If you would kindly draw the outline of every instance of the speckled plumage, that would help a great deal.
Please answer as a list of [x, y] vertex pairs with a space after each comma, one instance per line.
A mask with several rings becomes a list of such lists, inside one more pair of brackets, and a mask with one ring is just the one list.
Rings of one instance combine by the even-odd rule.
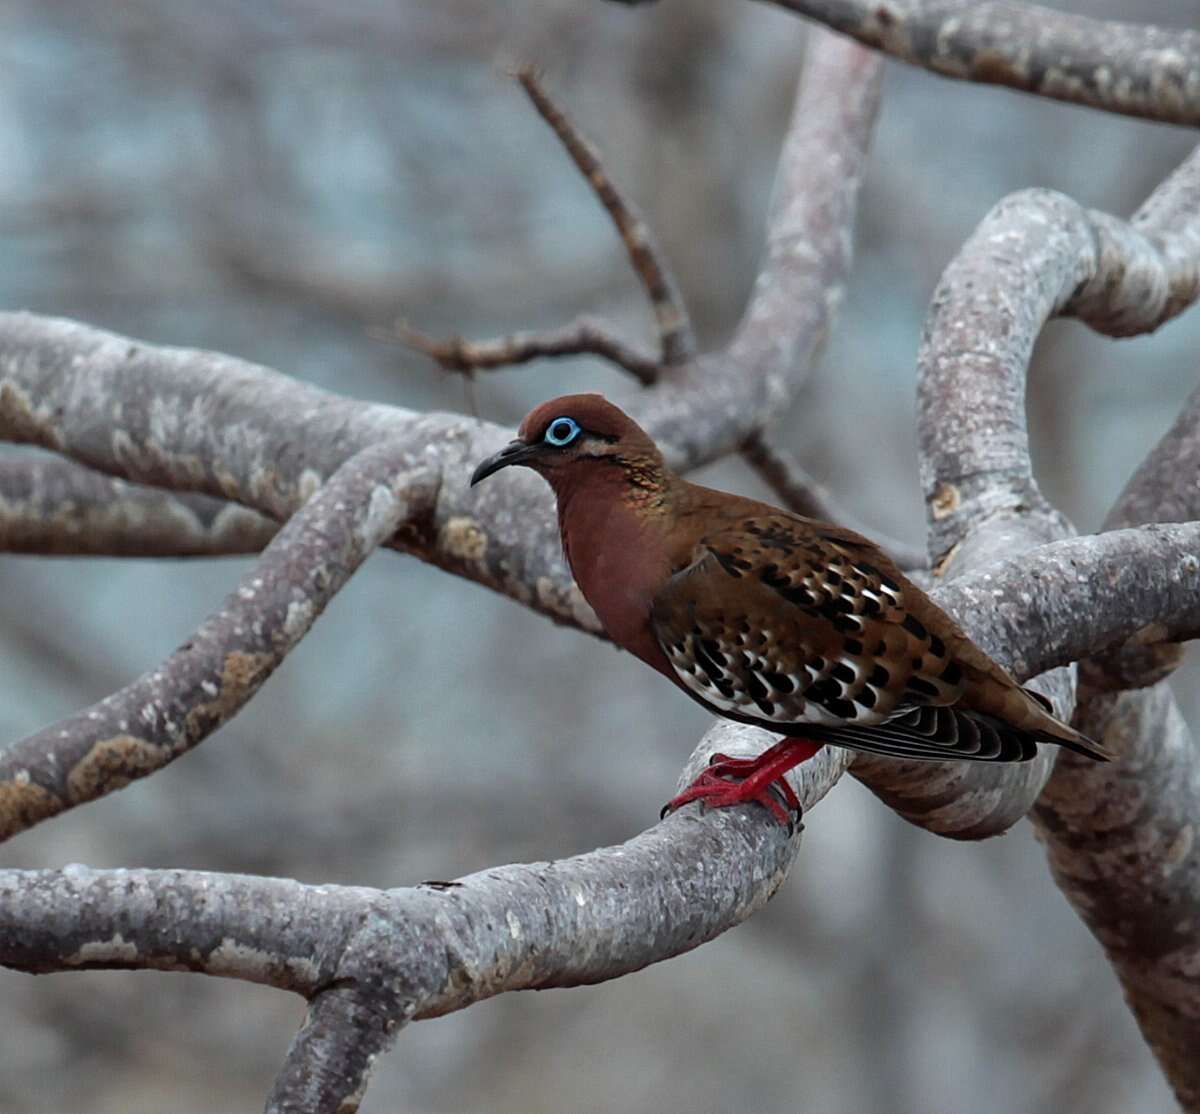
[[[1021, 761], [1034, 757], [1038, 742], [1056, 743], [1098, 759], [1108, 757], [1102, 749], [1053, 716], [1043, 698], [1022, 688], [869, 539], [848, 530], [800, 517], [756, 501], [692, 484], [672, 474], [649, 438], [632, 420], [598, 395], [576, 395], [544, 402], [524, 420], [517, 441], [478, 468], [476, 480], [509, 463], [527, 464], [545, 476], [557, 495], [564, 550], [580, 588], [615, 642], [636, 654], [716, 714], [796, 737], [902, 758]], [[546, 430], [568, 416], [580, 430], [567, 446], [547, 446]]]

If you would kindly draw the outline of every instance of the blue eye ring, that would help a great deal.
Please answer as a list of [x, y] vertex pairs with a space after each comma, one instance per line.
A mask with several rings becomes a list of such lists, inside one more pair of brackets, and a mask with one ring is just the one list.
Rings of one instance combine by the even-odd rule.
[[564, 447], [572, 442], [579, 436], [581, 429], [578, 423], [572, 418], [568, 416], [556, 417], [547, 427], [543, 438], [546, 443], [555, 447]]

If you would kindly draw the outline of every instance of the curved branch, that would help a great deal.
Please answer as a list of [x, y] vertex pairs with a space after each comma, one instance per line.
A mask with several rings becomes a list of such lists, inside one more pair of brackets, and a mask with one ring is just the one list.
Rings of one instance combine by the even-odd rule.
[[[1177, 419], [1133, 475], [1105, 519], [1105, 528], [1111, 529], [1151, 522], [1177, 522], [1200, 518], [1200, 486], [1195, 481], [1200, 472], [1200, 391], [1199, 387], [1189, 397]], [[1146, 687], [1163, 680], [1178, 667], [1184, 656], [1183, 646], [1170, 642], [1124, 647], [1090, 660], [1084, 667], [1087, 686], [1094, 691], [1106, 690], [1117, 691]]]
[[[562, 622], [596, 633], [599, 626], [564, 565], [549, 491], [532, 475], [498, 475], [483, 499], [467, 483], [475, 464], [513, 436], [510, 430], [455, 415], [425, 414], [345, 399], [224, 354], [149, 345], [70, 321], [19, 313], [0, 313], [0, 438], [45, 446], [106, 473], [172, 490], [201, 492], [239, 502], [273, 518], [286, 518], [300, 498], [356, 450], [384, 439], [395, 441], [404, 467], [430, 467], [444, 477], [431, 521], [399, 541], [403, 548], [444, 569], [478, 581]], [[759, 358], [731, 369], [728, 356], [719, 353], [666, 371], [660, 382], [627, 403], [677, 466], [684, 469], [734, 450], [778, 411], [818, 345], [845, 279], [853, 213], [879, 91], [879, 60], [854, 45], [827, 36], [815, 50], [805, 73], [781, 169], [769, 239], [774, 245], [748, 312], [770, 338]], [[123, 399], [122, 428], [112, 430], [108, 406], [113, 396]]]
[[[1130, 224], [1084, 209], [1061, 195], [1038, 190], [1014, 194], [992, 210], [944, 273], [933, 298], [919, 354], [918, 411], [922, 477], [929, 509], [931, 554], [938, 573], [959, 575], [1068, 534], [1071, 526], [1044, 500], [1032, 476], [1025, 419], [1026, 372], [1034, 341], [1046, 321], [1056, 314], [1075, 314], [1097, 329], [1115, 335], [1152, 330], [1196, 297], [1200, 272], [1200, 152], [1195, 152], [1155, 192]], [[924, 828], [971, 839], [1004, 831], [1029, 811], [1049, 776], [1053, 757], [1047, 747], [1034, 762], [1004, 769], [947, 766], [919, 771], [876, 760], [857, 762], [853, 772], [890, 806]], [[1061, 673], [1046, 682], [1061, 712], [1070, 706], [1073, 678]], [[1003, 663], [1015, 653], [1015, 646], [987, 647]]]
[[[261, 982], [306, 994], [314, 1004], [273, 1092], [271, 1109], [337, 1110], [337, 1098], [362, 1087], [369, 1061], [409, 1019], [441, 1015], [509, 990], [596, 984], [692, 949], [748, 918], [774, 894], [799, 850], [800, 836], [789, 838], [764, 810], [753, 808], [699, 813], [689, 807], [624, 844], [557, 862], [500, 867], [447, 883], [384, 891], [185, 871], [93, 871], [78, 866], [59, 871], [0, 871], [0, 965], [33, 972], [117, 967], [192, 970]], [[814, 759], [795, 782], [804, 805], [812, 807], [844, 770], [843, 757], [831, 753]]]
[[[1031, 4], [961, 0], [771, 0], [776, 4], [908, 63], [954, 79], [1006, 86], [1045, 97], [1141, 118], [1194, 126], [1200, 125], [1200, 35], [1194, 31], [1088, 18]], [[617, 0], [635, 5], [645, 0]]]
[[1056, 541], [958, 578], [933, 592], [938, 603], [960, 619], [980, 645], [1005, 655], [1010, 670], [1022, 680], [1094, 655], [1114, 645], [1190, 640], [1200, 637], [1200, 522], [1146, 526]]
[[945, 273], [935, 293], [918, 359], [923, 369], [918, 396], [922, 476], [931, 515], [931, 553], [943, 559], [974, 521], [1030, 507], [1049, 522], [1053, 515], [1032, 478], [1024, 406], [1026, 370], [1034, 341], [1044, 323], [1053, 316], [1077, 316], [1095, 330], [1117, 337], [1152, 331], [1194, 302], [1200, 289], [1200, 148], [1161, 185], [1129, 223], [1082, 207], [1065, 196], [1042, 190], [1023, 191], [1004, 200], [989, 213]]
[[279, 529], [279, 524], [247, 508], [199, 494], [175, 494], [114, 479], [62, 458], [0, 457], [0, 551], [27, 554], [155, 557], [214, 556], [260, 552]]
[[[1083, 663], [1076, 725], [1122, 754], [1121, 762], [1099, 770], [1063, 757], [1034, 811], [1056, 882], [1105, 948], [1143, 1033], [1185, 1109], [1200, 1109], [1200, 1064], [1195, 1055], [1200, 1036], [1200, 944], [1195, 932], [1179, 932], [1179, 926], [1200, 923], [1200, 851], [1195, 828], [1200, 811], [1200, 768], [1195, 743], [1169, 689], [1163, 682], [1133, 693], [1118, 690], [1159, 682], [1180, 661], [1182, 647], [1168, 642], [1127, 646]], [[1179, 417], [1132, 478], [1105, 521], [1113, 527], [1157, 520], [1167, 522], [1200, 516], [1197, 476], [1200, 392], [1190, 396]]]
[[427, 511], [435, 494], [430, 474], [398, 471], [395, 447], [385, 443], [365, 450], [347, 462], [278, 534], [221, 609], [210, 616], [184, 645], [155, 669], [92, 706], [0, 751], [0, 841], [62, 811], [98, 798], [164, 766], [206, 738], [240, 710], [311, 627], [329, 601], [370, 553], [402, 524]]
[[810, 373], [844, 293], [852, 256], [854, 217], [880, 99], [882, 68], [877, 55], [825, 34], [812, 37], [779, 164], [766, 237], [765, 258], [743, 316], [728, 346], [682, 367], [665, 369], [656, 387], [626, 401], [629, 412], [656, 438], [672, 466], [684, 471], [734, 451], [779, 417]]

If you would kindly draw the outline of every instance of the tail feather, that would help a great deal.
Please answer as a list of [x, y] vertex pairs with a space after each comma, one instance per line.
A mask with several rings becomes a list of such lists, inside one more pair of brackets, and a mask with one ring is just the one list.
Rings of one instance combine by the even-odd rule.
[[1111, 761], [1114, 756], [1107, 748], [1077, 731], [1055, 716], [1051, 702], [1042, 694], [1026, 687], [1019, 690], [1037, 705], [1040, 713], [1039, 718], [1043, 722], [1029, 732], [1039, 741], [1053, 742], [1067, 749], [1098, 761]]

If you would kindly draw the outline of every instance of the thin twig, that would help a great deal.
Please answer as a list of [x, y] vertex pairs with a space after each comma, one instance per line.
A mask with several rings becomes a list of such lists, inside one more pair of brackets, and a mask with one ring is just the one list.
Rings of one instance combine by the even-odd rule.
[[628, 372], [640, 382], [649, 385], [657, 379], [659, 366], [652, 358], [635, 350], [616, 337], [606, 324], [590, 317], [579, 317], [574, 321], [557, 329], [538, 332], [519, 332], [504, 337], [478, 341], [455, 337], [438, 340], [402, 322], [396, 322], [395, 333], [402, 342], [432, 358], [445, 370], [469, 375], [477, 371], [494, 369], [525, 363], [538, 358], [593, 354], [603, 357]]
[[522, 67], [514, 74], [538, 112], [554, 132], [606, 210], [617, 229], [636, 273], [650, 301], [657, 323], [661, 348], [661, 363], [666, 366], [685, 363], [696, 354], [696, 342], [686, 305], [665, 256], [659, 248], [648, 225], [632, 202], [623, 195], [603, 166], [598, 152], [550, 96], [531, 67]]

